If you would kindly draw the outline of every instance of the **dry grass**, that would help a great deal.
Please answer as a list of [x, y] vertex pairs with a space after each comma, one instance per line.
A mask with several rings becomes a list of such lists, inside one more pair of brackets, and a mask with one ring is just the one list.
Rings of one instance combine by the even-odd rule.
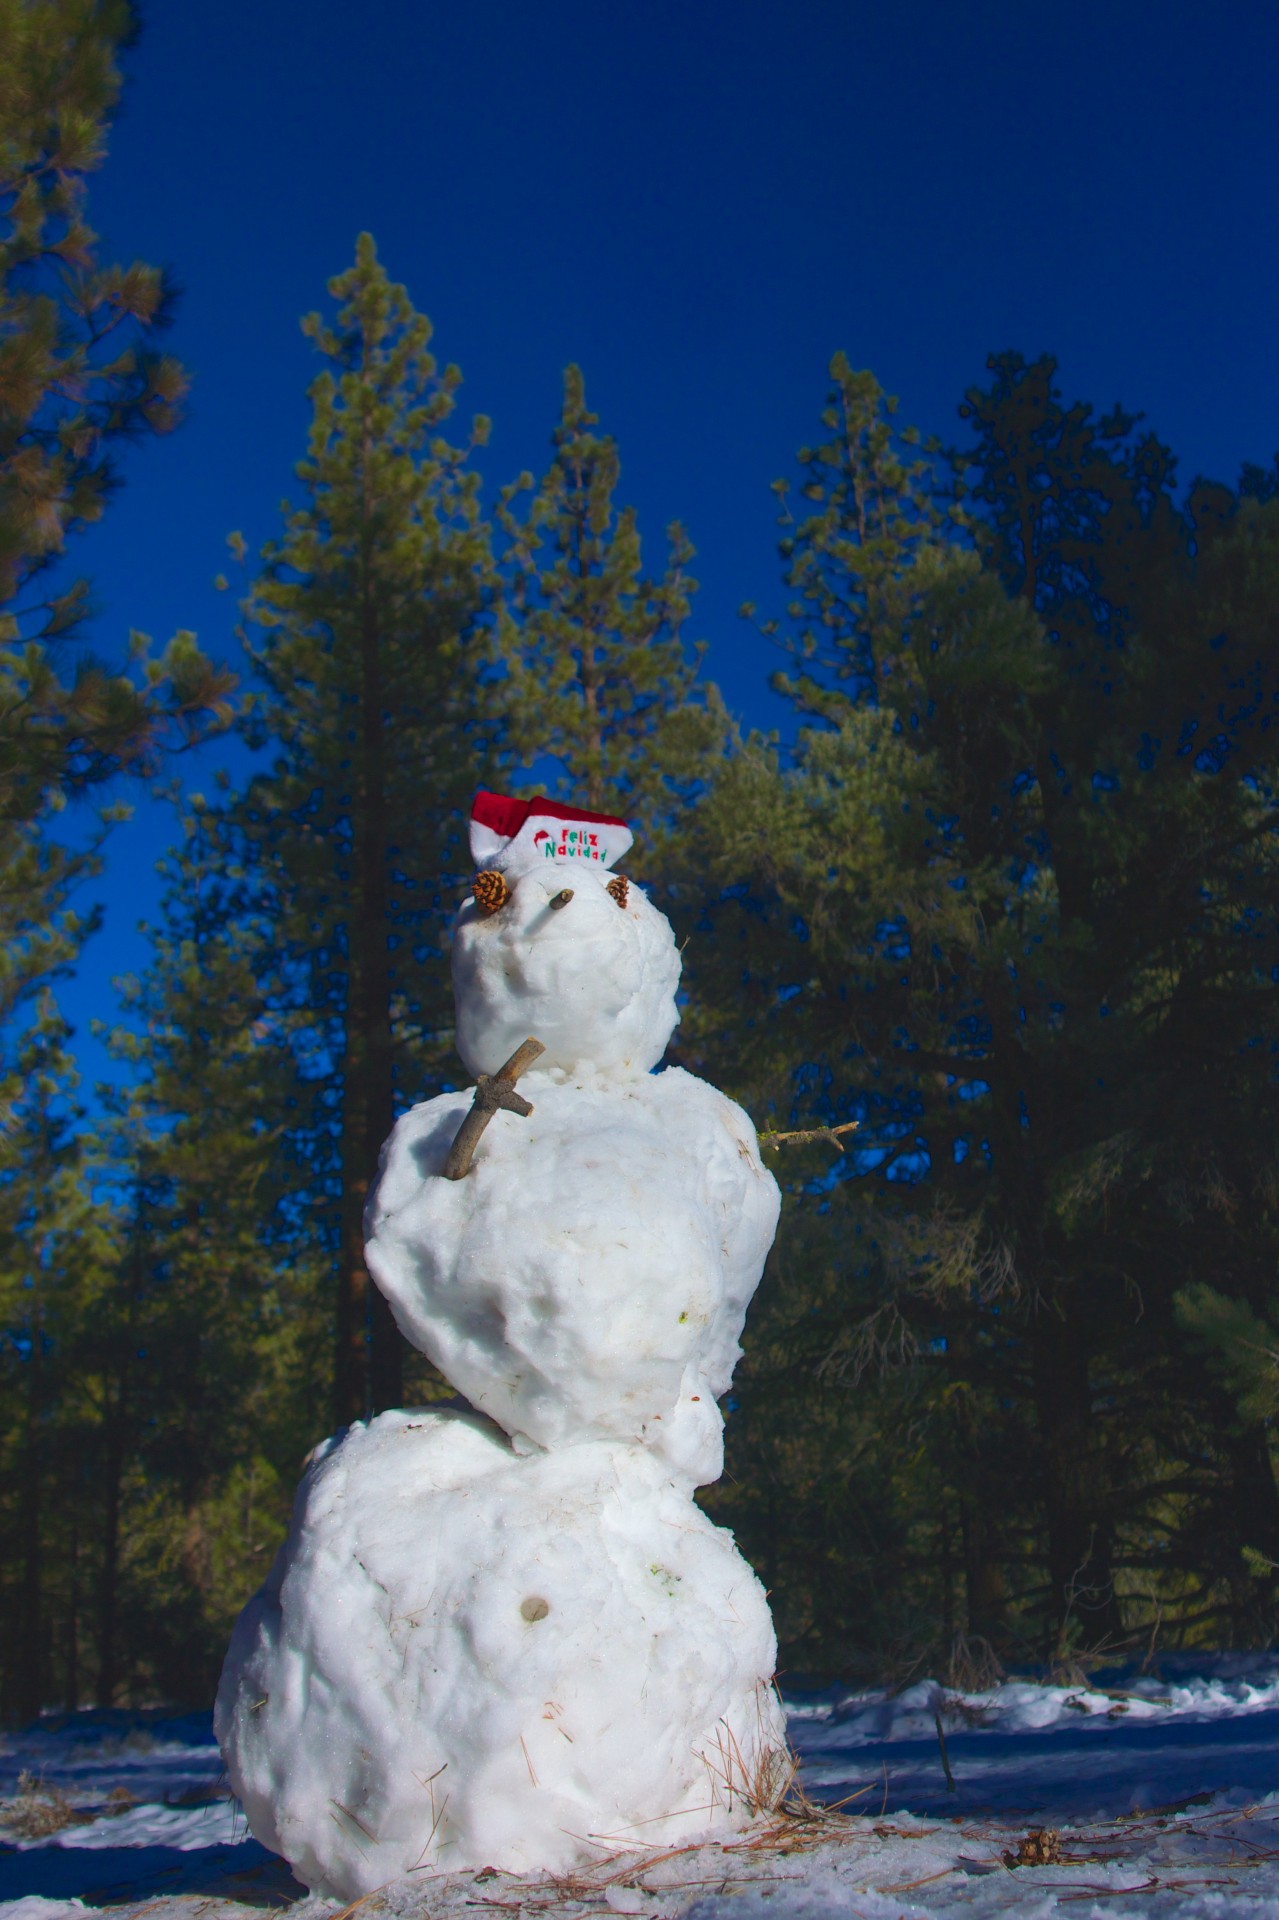
[[766, 1745], [762, 1739], [757, 1742], [752, 1756], [748, 1759], [728, 1722], [720, 1721], [715, 1729], [715, 1748], [701, 1755], [712, 1781], [712, 1804], [722, 1803], [731, 1815], [740, 1806], [753, 1818], [776, 1814], [785, 1804], [789, 1795], [795, 1790], [800, 1761], [787, 1744], [780, 1747]]
[[954, 1635], [946, 1665], [945, 1684], [950, 1691], [969, 1694], [991, 1691], [1006, 1678], [1005, 1670], [986, 1637], [959, 1632]]
[[[709, 1776], [710, 1791], [704, 1807], [681, 1810], [687, 1816], [744, 1812], [750, 1821], [735, 1834], [698, 1835], [684, 1842], [646, 1842], [634, 1828], [618, 1833], [573, 1836], [600, 1849], [600, 1859], [568, 1873], [547, 1875], [539, 1886], [513, 1875], [507, 1892], [521, 1891], [515, 1901], [483, 1897], [477, 1904], [510, 1907], [519, 1913], [549, 1912], [569, 1902], [595, 1902], [608, 1889], [625, 1885], [654, 1898], [678, 1889], [717, 1888], [794, 1876], [769, 1874], [768, 1862], [832, 1842], [852, 1839], [863, 1831], [843, 1809], [872, 1790], [869, 1786], [831, 1806], [812, 1801], [799, 1781], [800, 1760], [788, 1743], [772, 1744], [766, 1733], [761, 1698], [758, 1737], [749, 1756], [727, 1722], [719, 1722], [712, 1746], [700, 1754]], [[655, 1884], [646, 1878], [657, 1868], [665, 1869]]]
[[718, 1723], [715, 1752], [702, 1754], [713, 1781], [713, 1800], [726, 1805], [730, 1813], [741, 1806], [756, 1824], [737, 1841], [722, 1842], [725, 1851], [790, 1852], [845, 1835], [851, 1830], [845, 1808], [872, 1790], [868, 1786], [832, 1805], [813, 1801], [800, 1781], [800, 1759], [788, 1742], [773, 1746], [766, 1739], [761, 1701], [757, 1742], [749, 1760], [727, 1722]]
[[77, 1811], [60, 1788], [42, 1782], [24, 1770], [19, 1776], [17, 1793], [9, 1800], [0, 1802], [0, 1821], [9, 1832], [20, 1839], [33, 1840], [45, 1838], [70, 1826], [89, 1823], [95, 1815]]

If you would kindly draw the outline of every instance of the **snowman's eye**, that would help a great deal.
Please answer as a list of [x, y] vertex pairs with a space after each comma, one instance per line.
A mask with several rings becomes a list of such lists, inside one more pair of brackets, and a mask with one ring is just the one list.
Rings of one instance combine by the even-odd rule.
[[625, 877], [617, 875], [607, 885], [607, 891], [621, 909], [625, 909], [628, 901], [629, 884]]
[[495, 870], [485, 870], [476, 875], [473, 885], [473, 895], [477, 909], [484, 915], [493, 914], [505, 905], [510, 896], [510, 889], [502, 873]]

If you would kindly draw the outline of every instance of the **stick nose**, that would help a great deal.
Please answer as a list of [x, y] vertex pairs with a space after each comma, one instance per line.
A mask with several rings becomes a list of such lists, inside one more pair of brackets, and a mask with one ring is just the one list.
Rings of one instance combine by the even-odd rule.
[[564, 888], [549, 900], [549, 909], [558, 910], [563, 908], [574, 898], [574, 890], [570, 888]]

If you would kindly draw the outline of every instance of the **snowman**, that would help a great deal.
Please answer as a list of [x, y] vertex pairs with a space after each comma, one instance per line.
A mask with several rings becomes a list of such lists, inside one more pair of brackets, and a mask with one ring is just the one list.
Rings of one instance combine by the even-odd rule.
[[663, 1848], [738, 1828], [755, 1816], [783, 1767], [785, 1730], [771, 1682], [776, 1647], [764, 1592], [727, 1533], [706, 1519], [691, 1496], [723, 1471], [721, 1398], [740, 1354], [738, 1337], [776, 1227], [779, 1199], [746, 1114], [714, 1089], [677, 1067], [655, 1072], [676, 1024], [680, 961], [669, 924], [640, 888], [613, 870], [633, 838], [623, 821], [542, 800], [478, 794], [470, 825], [477, 875], [452, 942], [458, 1050], [478, 1089], [442, 1095], [407, 1112], [388, 1140], [368, 1210], [367, 1264], [406, 1337], [439, 1367], [468, 1405], [380, 1415], [317, 1448], [300, 1488], [288, 1541], [237, 1625], [219, 1689], [215, 1729], [251, 1828], [312, 1890], [346, 1902], [408, 1872], [567, 1870], [619, 1850]]

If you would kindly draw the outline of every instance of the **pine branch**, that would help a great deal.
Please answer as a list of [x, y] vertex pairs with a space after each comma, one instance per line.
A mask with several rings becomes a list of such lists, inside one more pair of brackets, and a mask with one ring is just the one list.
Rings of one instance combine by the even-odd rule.
[[839, 1136], [860, 1128], [860, 1122], [852, 1121], [832, 1127], [823, 1127], [779, 1132], [773, 1129], [759, 1130], [758, 1137], [762, 1148], [776, 1151], [784, 1144], [805, 1144], [820, 1140], [829, 1141], [842, 1156], [845, 1151]]

